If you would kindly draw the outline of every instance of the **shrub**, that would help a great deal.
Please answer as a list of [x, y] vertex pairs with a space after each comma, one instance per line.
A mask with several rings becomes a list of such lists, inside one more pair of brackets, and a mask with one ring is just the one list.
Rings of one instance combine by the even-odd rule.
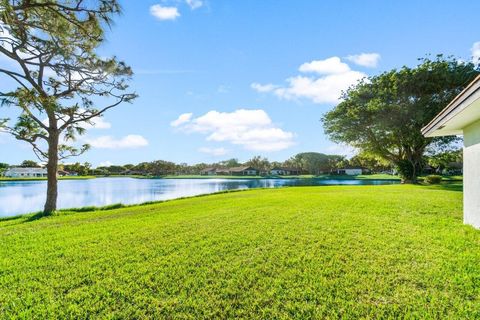
[[429, 175], [425, 177], [424, 181], [429, 184], [438, 184], [442, 181], [442, 177], [438, 175]]

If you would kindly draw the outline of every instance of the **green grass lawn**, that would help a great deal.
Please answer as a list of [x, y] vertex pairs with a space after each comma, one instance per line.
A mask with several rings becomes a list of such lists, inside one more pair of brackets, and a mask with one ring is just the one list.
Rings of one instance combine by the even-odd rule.
[[[350, 176], [352, 175], [335, 175], [324, 174], [320, 175], [303, 175], [281, 176], [231, 176], [215, 175], [211, 176], [207, 175], [173, 175], [165, 176], [162, 178], [171, 179], [240, 179], [261, 179], [270, 178], [293, 179], [311, 179], [309, 178], [318, 179], [325, 179], [348, 180], [354, 179], [365, 180], [400, 180], [400, 177], [397, 175], [383, 174], [369, 174]], [[463, 176], [443, 176], [443, 181], [463, 181]], [[420, 176], [418, 180], [423, 181], [424, 176]], [[153, 178], [151, 177], [144, 177], [147, 178]]]
[[0, 317], [32, 319], [141, 318], [242, 318], [246, 319], [311, 318], [430, 318], [469, 319], [480, 318], [480, 232], [462, 224], [462, 186], [450, 184], [446, 186], [365, 186], [303, 187], [235, 192], [104, 211], [68, 213], [36, 220], [32, 216], [0, 221]]
[[312, 178], [319, 179], [356, 179], [387, 180], [397, 180], [401, 179], [398, 176], [385, 174], [359, 175], [355, 176], [343, 175], [330, 175], [324, 174], [322, 175], [302, 175], [280, 176], [241, 176], [219, 175], [171, 175], [165, 176], [162, 178], [171, 179], [262, 179], [269, 178], [292, 179], [308, 179]]

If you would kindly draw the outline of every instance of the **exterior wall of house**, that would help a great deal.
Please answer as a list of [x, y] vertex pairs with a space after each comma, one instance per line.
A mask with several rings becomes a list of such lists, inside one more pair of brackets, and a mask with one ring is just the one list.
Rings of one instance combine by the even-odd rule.
[[270, 174], [275, 175], [283, 175], [286, 173], [282, 170], [274, 170], [276, 169], [272, 170], [271, 169]]
[[42, 177], [46, 177], [47, 175], [47, 171], [46, 169], [36, 168], [12, 168], [5, 171], [4, 176], [14, 178], [19, 178]]
[[362, 169], [345, 169], [345, 174], [348, 175], [361, 175], [362, 173]]
[[472, 225], [477, 228], [480, 228], [480, 121], [478, 121], [464, 128], [464, 171], [464, 223]]

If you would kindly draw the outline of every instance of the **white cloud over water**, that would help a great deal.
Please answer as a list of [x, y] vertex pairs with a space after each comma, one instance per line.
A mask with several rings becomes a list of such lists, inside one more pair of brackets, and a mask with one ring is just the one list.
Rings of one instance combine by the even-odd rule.
[[171, 126], [173, 127], [177, 127], [181, 125], [190, 121], [193, 115], [193, 113], [185, 113], [183, 114], [182, 114], [175, 120], [170, 123]]
[[203, 147], [198, 149], [199, 152], [207, 154], [214, 156], [223, 156], [227, 154], [228, 154], [228, 150], [222, 147], [220, 148], [213, 148]]
[[108, 135], [106, 136], [102, 136], [94, 138], [86, 139], [86, 142], [94, 148], [101, 149], [117, 149], [136, 148], [148, 146], [148, 140], [143, 137], [144, 136], [131, 134], [121, 138], [117, 139], [113, 137]]
[[[206, 141], [225, 142], [241, 146], [246, 150], [261, 151], [277, 151], [286, 149], [294, 145], [294, 140], [295, 134], [284, 130], [275, 125], [267, 113], [261, 109], [239, 109], [232, 112], [221, 112], [213, 110], [203, 115], [196, 118], [188, 118], [188, 121], [183, 121], [181, 125], [176, 126], [183, 131], [187, 133], [197, 133], [206, 135]], [[179, 118], [187, 114], [183, 114], [175, 121], [170, 124], [175, 127]]]
[[347, 56], [346, 59], [358, 65], [366, 67], [373, 68], [377, 67], [381, 57], [380, 54], [376, 53], [362, 53], [360, 54]]

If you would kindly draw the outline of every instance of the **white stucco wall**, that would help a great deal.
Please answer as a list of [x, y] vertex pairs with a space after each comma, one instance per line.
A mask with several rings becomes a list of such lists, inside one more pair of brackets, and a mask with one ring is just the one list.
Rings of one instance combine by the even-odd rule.
[[11, 168], [4, 172], [4, 176], [9, 177], [17, 178], [26, 177], [46, 177], [47, 175], [47, 170], [43, 168]]
[[464, 175], [463, 173], [464, 181], [464, 223], [472, 225], [477, 228], [480, 228], [480, 120], [468, 126], [463, 129], [464, 137]]
[[361, 175], [362, 173], [362, 169], [345, 169], [345, 174], [348, 175]]

